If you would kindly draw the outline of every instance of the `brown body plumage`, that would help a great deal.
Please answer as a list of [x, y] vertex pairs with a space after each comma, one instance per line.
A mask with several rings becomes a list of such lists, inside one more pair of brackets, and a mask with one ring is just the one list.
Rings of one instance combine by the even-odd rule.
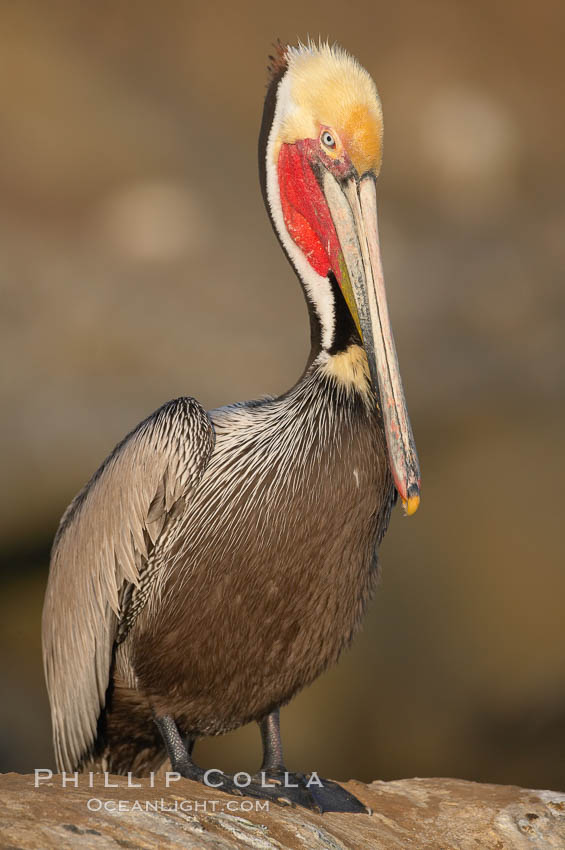
[[[211, 412], [217, 438], [211, 461], [180, 525], [168, 559], [151, 596], [119, 650], [103, 740], [108, 746], [108, 768], [117, 773], [131, 768], [131, 749], [139, 751], [139, 741], [152, 732], [151, 709], [174, 716], [182, 733], [198, 736], [224, 733], [252, 720], [259, 720], [317, 677], [347, 646], [359, 626], [377, 578], [376, 546], [385, 531], [395, 490], [385, 461], [384, 440], [375, 409], [361, 396], [345, 398], [336, 383], [313, 372], [285, 398]], [[137, 766], [138, 772], [154, 768], [164, 750], [158, 734], [149, 735], [146, 764]], [[130, 666], [138, 677], [134, 688], [127, 687]], [[132, 723], [131, 710], [135, 705], [140, 724]]]

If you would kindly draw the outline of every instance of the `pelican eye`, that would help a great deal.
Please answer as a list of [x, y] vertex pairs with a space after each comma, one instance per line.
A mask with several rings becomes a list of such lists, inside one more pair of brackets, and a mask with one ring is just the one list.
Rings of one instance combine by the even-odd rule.
[[333, 136], [328, 130], [322, 132], [321, 137], [321, 141], [323, 145], [327, 148], [331, 150], [335, 149], [336, 145], [336, 142]]

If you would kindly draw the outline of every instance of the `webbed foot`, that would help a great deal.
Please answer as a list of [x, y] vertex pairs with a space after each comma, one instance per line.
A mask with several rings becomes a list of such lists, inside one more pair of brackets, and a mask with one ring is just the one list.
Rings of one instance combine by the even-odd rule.
[[279, 770], [261, 771], [254, 779], [261, 782], [261, 786], [267, 783], [278, 784], [280, 797], [292, 805], [298, 805], [319, 813], [330, 812], [339, 812], [371, 814], [370, 810], [352, 794], [337, 783], [330, 780], [320, 778], [315, 774], [306, 775]]
[[321, 811], [306, 786], [305, 782], [297, 782], [296, 775], [289, 774], [288, 787], [285, 785], [284, 776], [271, 778], [264, 775], [253, 777], [253, 781], [246, 783], [247, 775], [243, 773], [233, 776], [217, 770], [205, 771], [192, 762], [177, 762], [172, 768], [185, 778], [202, 783], [207, 788], [235, 796], [247, 796], [269, 801], [282, 806], [292, 806], [299, 805], [317, 812]]

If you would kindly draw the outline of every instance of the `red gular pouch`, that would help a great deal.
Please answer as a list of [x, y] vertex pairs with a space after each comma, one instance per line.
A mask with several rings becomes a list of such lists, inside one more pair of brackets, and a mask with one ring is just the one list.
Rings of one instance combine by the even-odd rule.
[[285, 223], [290, 236], [303, 253], [314, 270], [320, 275], [325, 278], [332, 269], [341, 287], [340, 257], [342, 252], [333, 221], [323, 192], [314, 171], [312, 163], [323, 161], [318, 140], [306, 139], [291, 144], [283, 143], [280, 149], [278, 161], [278, 178], [282, 209]]

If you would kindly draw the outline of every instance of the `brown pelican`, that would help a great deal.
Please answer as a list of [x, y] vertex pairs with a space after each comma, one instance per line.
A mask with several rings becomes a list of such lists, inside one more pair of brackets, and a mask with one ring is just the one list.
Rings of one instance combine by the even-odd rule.
[[[117, 446], [65, 512], [55, 538], [43, 616], [43, 648], [58, 768], [67, 771], [94, 769], [143, 776], [169, 759], [181, 776], [202, 781], [205, 773], [191, 759], [196, 738], [225, 733], [253, 720], [261, 726], [265, 788], [255, 781], [245, 792], [325, 809], [354, 810], [362, 806], [335, 783], [309, 789], [303, 776], [291, 774], [298, 788], [279, 787], [284, 770], [278, 709], [337, 660], [358, 629], [377, 577], [377, 551], [398, 492], [408, 515], [419, 507], [419, 471], [387, 309], [377, 230], [376, 180], [381, 166], [382, 116], [378, 94], [370, 75], [340, 47], [301, 45], [279, 48], [272, 61], [259, 144], [260, 177], [266, 206], [276, 235], [302, 284], [311, 322], [311, 352], [302, 377], [286, 394], [205, 412], [192, 397], [170, 401], [146, 419]], [[222, 790], [236, 791], [232, 778], [221, 774]]]

